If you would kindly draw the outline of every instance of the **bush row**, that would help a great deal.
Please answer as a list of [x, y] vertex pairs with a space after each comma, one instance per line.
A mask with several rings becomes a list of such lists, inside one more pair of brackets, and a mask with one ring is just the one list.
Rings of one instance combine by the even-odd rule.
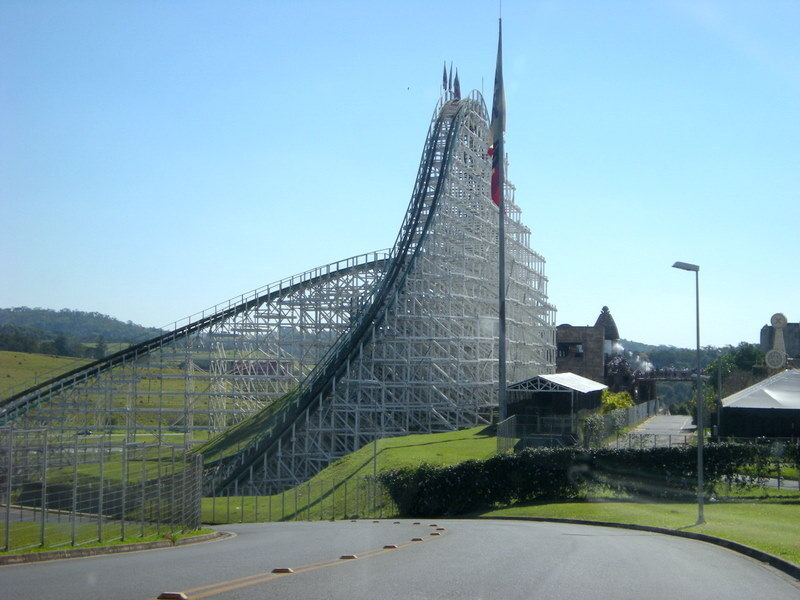
[[[516, 454], [504, 453], [483, 461], [472, 460], [445, 467], [423, 464], [382, 473], [379, 477], [403, 515], [432, 517], [462, 514], [501, 505], [547, 500], [565, 500], [582, 497], [591, 491], [607, 490], [621, 494], [654, 498], [684, 498], [696, 495], [697, 471], [697, 453], [694, 447], [632, 449], [528, 448]], [[769, 469], [776, 459], [797, 464], [800, 460], [800, 450], [796, 444], [782, 446], [751, 444], [709, 444], [704, 449], [704, 480], [707, 494], [716, 484], [723, 483], [733, 486], [751, 485], [769, 476]]]

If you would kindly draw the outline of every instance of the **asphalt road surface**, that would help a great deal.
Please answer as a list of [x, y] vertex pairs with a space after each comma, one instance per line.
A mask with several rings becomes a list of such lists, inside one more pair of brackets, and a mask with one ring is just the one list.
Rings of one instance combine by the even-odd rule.
[[[0, 567], [0, 595], [4, 599], [151, 599], [166, 591], [182, 591], [190, 598], [262, 599], [429, 599], [612, 599], [681, 600], [702, 599], [748, 600], [759, 598], [774, 600], [800, 599], [800, 583], [771, 568], [717, 546], [671, 536], [609, 528], [533, 522], [448, 520], [420, 522], [383, 520], [379, 521], [252, 524], [224, 526], [237, 537], [219, 541], [159, 550]], [[293, 568], [292, 574], [272, 574], [274, 568]]]
[[658, 415], [650, 418], [639, 425], [628, 434], [619, 438], [612, 444], [621, 447], [637, 447], [641, 446], [645, 447], [660, 446], [658, 447], [679, 446], [695, 442], [696, 426], [692, 424], [691, 417], [683, 415]]

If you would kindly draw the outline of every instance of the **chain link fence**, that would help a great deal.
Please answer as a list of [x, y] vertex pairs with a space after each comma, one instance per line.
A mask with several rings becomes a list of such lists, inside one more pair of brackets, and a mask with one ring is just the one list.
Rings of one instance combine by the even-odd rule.
[[[647, 440], [631, 440], [619, 442], [619, 433], [622, 429], [636, 425], [657, 413], [659, 405], [656, 399], [627, 408], [618, 409], [606, 414], [595, 413], [579, 420], [574, 424], [569, 416], [527, 417], [531, 422], [521, 423], [517, 415], [513, 415], [497, 425], [497, 453], [507, 452], [518, 446], [561, 446], [579, 442], [586, 447], [597, 447], [605, 445], [616, 433], [618, 447], [627, 443], [644, 446]], [[677, 435], [674, 444], [681, 445], [686, 443], [685, 439], [679, 440]]]
[[158, 444], [130, 443], [107, 436], [75, 436], [66, 440], [60, 437], [50, 440], [46, 429], [24, 430], [0, 427], [0, 550], [18, 552], [40, 547], [54, 548], [132, 540], [192, 530], [200, 527], [202, 460], [199, 455], [184, 452], [183, 448]]
[[391, 517], [398, 514], [398, 509], [383, 484], [373, 476], [368, 476], [340, 481], [311, 481], [281, 492], [266, 491], [265, 495], [239, 495], [232, 493], [203, 499], [203, 522], [215, 524], [242, 522], [303, 521]]

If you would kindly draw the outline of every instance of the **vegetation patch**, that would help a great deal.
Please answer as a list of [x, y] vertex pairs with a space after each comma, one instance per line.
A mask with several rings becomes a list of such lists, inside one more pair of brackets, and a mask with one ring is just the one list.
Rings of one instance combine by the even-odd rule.
[[794, 493], [757, 501], [711, 502], [706, 504], [704, 511], [706, 524], [696, 525], [697, 505], [690, 502], [678, 503], [614, 501], [542, 503], [509, 507], [482, 512], [476, 515], [483, 518], [504, 517], [523, 517], [569, 519], [642, 525], [674, 530], [697, 532], [733, 541], [756, 548], [800, 565], [800, 495]]
[[[402, 515], [430, 517], [456, 515], [487, 509], [497, 505], [552, 500], [571, 500], [600, 494], [649, 499], [687, 499], [696, 495], [697, 469], [696, 450], [692, 448], [625, 449], [528, 448], [517, 454], [501, 454], [484, 461], [468, 461], [452, 466], [432, 466], [406, 467], [382, 473], [380, 477]], [[766, 445], [711, 444], [706, 449], [704, 460], [704, 493], [709, 496], [719, 487], [741, 490], [763, 482], [771, 474], [771, 466], [776, 458], [797, 465], [799, 453], [797, 444], [782, 447], [783, 457], [774, 457], [774, 447]]]

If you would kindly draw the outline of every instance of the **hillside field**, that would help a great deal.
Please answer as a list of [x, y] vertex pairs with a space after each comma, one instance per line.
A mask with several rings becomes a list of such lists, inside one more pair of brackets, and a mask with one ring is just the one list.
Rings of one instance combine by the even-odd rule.
[[5, 398], [16, 391], [20, 391], [25, 387], [46, 380], [69, 370], [88, 363], [92, 359], [82, 359], [49, 355], [7, 351], [0, 351], [0, 398]]

